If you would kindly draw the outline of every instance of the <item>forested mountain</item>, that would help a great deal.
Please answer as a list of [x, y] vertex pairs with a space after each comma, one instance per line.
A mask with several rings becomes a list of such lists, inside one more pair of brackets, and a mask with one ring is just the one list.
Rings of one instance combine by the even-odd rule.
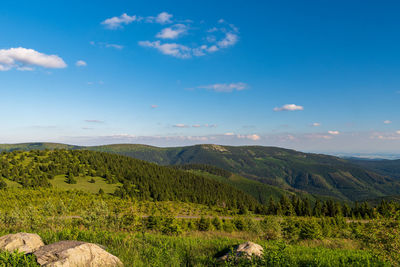
[[[371, 168], [337, 157], [319, 154], [306, 153], [274, 147], [250, 146], [241, 146], [199, 145], [183, 147], [161, 148], [144, 145], [124, 144], [111, 145], [88, 147], [66, 147], [70, 149], [83, 149], [106, 152], [115, 153], [163, 165], [203, 164], [210, 165], [255, 181], [285, 190], [305, 192], [310, 194], [346, 200], [363, 200], [400, 194], [400, 184], [395, 173], [385, 172], [375, 168]], [[25, 143], [24, 148], [20, 145], [4, 147], [0, 146], [0, 150], [29, 149]], [[35, 144], [38, 149], [40, 144]], [[47, 144], [42, 144], [44, 149]]]
[[110, 184], [122, 184], [115, 190], [114, 195], [122, 197], [133, 197], [140, 200], [154, 200], [161, 201], [170, 200], [188, 202], [238, 209], [246, 209], [254, 211], [261, 208], [260, 204], [251, 196], [229, 185], [211, 179], [178, 169], [162, 166], [125, 156], [107, 153], [83, 150], [35, 150], [28, 152], [19, 151], [7, 152], [2, 152], [0, 156], [0, 186], [6, 186], [6, 181], [11, 181], [25, 187], [52, 187], [51, 180], [60, 175], [64, 177], [66, 183], [74, 184], [79, 179], [91, 179], [98, 176]]
[[400, 160], [394, 160], [372, 159], [362, 159], [350, 158], [352, 159], [348, 159], [348, 160], [357, 165], [366, 169], [368, 169], [380, 174], [400, 179]]
[[162, 164], [178, 165], [183, 164], [209, 164], [257, 181], [285, 189], [298, 189], [313, 194], [339, 198], [345, 200], [359, 200], [390, 195], [400, 194], [400, 183], [391, 177], [382, 175], [370, 170], [366, 170], [346, 160], [332, 156], [318, 154], [304, 153], [292, 150], [273, 147], [249, 146], [242, 146], [238, 147], [213, 145], [201, 145], [173, 148], [159, 148], [140, 145], [112, 145], [108, 146], [89, 147], [89, 149], [118, 153]]
[[57, 149], [79, 149], [84, 147], [79, 146], [71, 145], [56, 143], [21, 143], [19, 144], [0, 144], [0, 151], [8, 151], [6, 152], [15, 151], [28, 151], [38, 149], [36, 150], [41, 150], [50, 149], [48, 150]]

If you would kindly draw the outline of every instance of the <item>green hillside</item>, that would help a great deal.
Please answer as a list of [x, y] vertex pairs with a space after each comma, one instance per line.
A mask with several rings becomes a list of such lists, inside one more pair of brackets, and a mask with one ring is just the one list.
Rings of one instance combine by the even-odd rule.
[[44, 142], [46, 143], [31, 143], [11, 144], [0, 144], [0, 151], [6, 151], [8, 152], [17, 150], [20, 151], [41, 150], [50, 149], [48, 150], [59, 149], [79, 149], [83, 147], [72, 145], [63, 144], [57, 143], [48, 143]]
[[[204, 164], [215, 166], [248, 179], [288, 191], [305, 193], [344, 200], [364, 200], [400, 194], [400, 182], [394, 174], [397, 170], [390, 172], [368, 167], [337, 157], [319, 154], [306, 153], [274, 147], [250, 146], [240, 146], [200, 145], [183, 147], [161, 148], [145, 145], [125, 144], [83, 147], [44, 143], [30, 144], [0, 145], [0, 149], [13, 150], [28, 150], [32, 148], [43, 149], [60, 146], [71, 150], [81, 149], [113, 153], [127, 156], [163, 165]], [[248, 186], [242, 183], [243, 189]]]
[[357, 165], [358, 165], [363, 168], [368, 169], [377, 173], [395, 178], [400, 179], [400, 160], [381, 160], [360, 159], [350, 158], [352, 159], [348, 159], [348, 160]]
[[378, 174], [370, 170], [366, 170], [346, 160], [331, 156], [319, 154], [304, 153], [292, 150], [273, 147], [249, 146], [238, 147], [213, 145], [202, 145], [174, 148], [160, 148], [137, 145], [113, 145], [109, 146], [90, 147], [87, 149], [118, 153], [129, 156], [161, 164], [177, 165], [182, 164], [209, 164], [257, 181], [285, 189], [295, 189], [322, 196], [338, 198], [344, 200], [359, 200], [390, 195], [400, 194], [400, 183], [392, 178]]
[[278, 187], [262, 183], [258, 181], [252, 180], [219, 168], [211, 165], [193, 164], [186, 164], [184, 165], [174, 165], [175, 168], [183, 169], [194, 173], [200, 175], [216, 180], [220, 182], [228, 184], [239, 189], [252, 196], [256, 199], [261, 203], [267, 205], [271, 198], [276, 201], [280, 199], [284, 196], [290, 197], [291, 196], [296, 195], [303, 198], [307, 198], [311, 200], [315, 200], [315, 197], [307, 193], [298, 191], [294, 192], [282, 189]]
[[106, 193], [111, 193], [122, 198], [131, 197], [140, 200], [150, 200], [163, 201], [168, 200], [198, 203], [232, 209], [246, 209], [254, 211], [261, 207], [255, 198], [229, 185], [198, 175], [169, 167], [165, 167], [124, 156], [114, 154], [82, 150], [34, 150], [27, 152], [20, 151], [4, 152], [0, 155], [0, 180], [6, 180], [1, 184], [14, 185], [18, 184], [26, 188], [49, 187], [56, 187], [66, 189], [80, 189], [90, 192], [95, 192], [101, 190]]

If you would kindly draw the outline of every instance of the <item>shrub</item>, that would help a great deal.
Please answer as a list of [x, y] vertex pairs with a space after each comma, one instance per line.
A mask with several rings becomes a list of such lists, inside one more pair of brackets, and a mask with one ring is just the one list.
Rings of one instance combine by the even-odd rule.
[[281, 238], [282, 236], [282, 228], [280, 222], [279, 223], [280, 218], [275, 216], [268, 216], [260, 223], [261, 227], [265, 234], [265, 238], [267, 239], [276, 240]]
[[0, 177], [0, 189], [3, 189], [7, 187], [7, 183], [2, 179]]
[[321, 239], [322, 237], [322, 233], [321, 226], [313, 219], [305, 221], [301, 225], [301, 230], [300, 228], [299, 238], [302, 239]]
[[182, 231], [181, 226], [180, 226], [175, 218], [166, 218], [165, 220], [162, 228], [161, 231], [163, 234], [174, 235], [178, 235], [183, 232]]
[[222, 230], [223, 226], [221, 219], [218, 217], [214, 217], [212, 221], [212, 224], [216, 230]]
[[234, 219], [233, 220], [233, 224], [234, 224], [236, 229], [239, 231], [244, 231], [246, 229], [245, 220], [244, 222], [243, 218], [236, 218]]
[[40, 266], [37, 263], [34, 255], [24, 255], [24, 253], [16, 252], [1, 251], [0, 254], [0, 266], [10, 266], [14, 267], [20, 266], [29, 267]]
[[206, 231], [210, 230], [211, 226], [211, 222], [209, 218], [207, 218], [201, 217], [198, 222], [198, 230], [201, 231]]

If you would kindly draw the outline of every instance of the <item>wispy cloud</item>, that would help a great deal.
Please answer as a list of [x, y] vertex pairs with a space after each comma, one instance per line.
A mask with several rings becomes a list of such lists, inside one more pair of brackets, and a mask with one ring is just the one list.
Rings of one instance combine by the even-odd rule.
[[387, 141], [396, 141], [400, 140], [400, 130], [398, 130], [394, 132], [373, 132], [370, 137], [370, 139], [375, 139]]
[[187, 32], [187, 26], [183, 24], [176, 24], [172, 26], [162, 29], [161, 32], [157, 33], [156, 37], [158, 38], [165, 39], [175, 39], [183, 35]]
[[387, 124], [391, 124], [393, 122], [389, 120], [386, 120], [382, 123]]
[[127, 25], [137, 20], [137, 16], [136, 15], [130, 16], [125, 13], [124, 13], [121, 15], [122, 16], [109, 18], [105, 20], [100, 24], [103, 24], [106, 28], [111, 29], [115, 29], [122, 28], [122, 24]]
[[232, 46], [236, 44], [238, 40], [238, 35], [233, 33], [228, 32], [223, 39], [217, 42], [218, 46], [221, 48], [226, 48], [230, 46]]
[[180, 124], [182, 123], [173, 125], [173, 127], [180, 128], [188, 128], [191, 126], [184, 124]]
[[[162, 52], [162, 54], [184, 59], [204, 56], [235, 45], [239, 39], [239, 29], [232, 24], [229, 24], [223, 21], [218, 26], [207, 30], [201, 30], [202, 34], [206, 33], [206, 36], [202, 37], [202, 40], [206, 41], [206, 43], [198, 44], [191, 42], [190, 44], [168, 43], [161, 43], [158, 41], [139, 41], [138, 44], [142, 46], [154, 48]], [[189, 29], [187, 25], [180, 23], [163, 29], [156, 34], [156, 38], [167, 39], [176, 39], [187, 33]], [[197, 29], [201, 29], [201, 26], [197, 27], [190, 27], [190, 30]], [[185, 53], [181, 53], [183, 49]]]
[[162, 24], [170, 23], [172, 22], [171, 18], [172, 20], [173, 15], [166, 12], [161, 12], [160, 15], [159, 13], [155, 19], [156, 22]]
[[159, 41], [149, 42], [151, 41], [140, 41], [139, 44], [140, 46], [154, 48], [156, 49], [163, 54], [168, 55], [175, 57], [184, 59], [186, 58], [190, 58], [191, 56], [191, 49], [188, 47], [180, 44], [174, 43], [165, 43], [163, 44]]
[[315, 122], [311, 124], [311, 126], [316, 127], [322, 126], [321, 125], [321, 123]]
[[114, 48], [118, 50], [122, 50], [124, 47], [123, 45], [115, 44], [105, 44], [105, 47], [110, 48]]
[[56, 55], [47, 55], [34, 50], [20, 47], [17, 48], [0, 49], [0, 71], [6, 71], [14, 68], [22, 71], [33, 70], [33, 66], [37, 66], [47, 68], [64, 68], [68, 66], [63, 60], [63, 59]]
[[275, 106], [274, 111], [278, 112], [281, 111], [299, 111], [304, 110], [304, 107], [302, 106], [297, 105], [293, 104], [287, 104], [280, 107], [276, 107]]
[[78, 60], [75, 65], [79, 67], [87, 66], [87, 63], [86, 62], [82, 60]]
[[157, 107], [159, 106], [154, 104], [150, 106], [153, 110], [154, 109], [159, 108]]
[[237, 135], [238, 138], [243, 139], [247, 139], [251, 140], [256, 141], [260, 140], [262, 138], [258, 135], [257, 134], [243, 135], [239, 135], [241, 134]]
[[249, 87], [246, 83], [240, 82], [236, 83], [219, 83], [210, 85], [200, 86], [196, 87], [200, 89], [204, 89], [211, 90], [217, 92], [226, 92], [241, 91], [249, 88]]
[[245, 139], [255, 141], [257, 141], [261, 139], [260, 135], [256, 134], [236, 134], [232, 132], [226, 132], [228, 133], [224, 133], [223, 136], [231, 138], [240, 139]]
[[334, 135], [338, 135], [341, 133], [339, 131], [335, 130], [332, 130], [328, 131], [329, 134]]
[[109, 18], [101, 22], [101, 24], [105, 26], [105, 28], [112, 30], [123, 28], [123, 25], [127, 25], [132, 23], [133, 22], [139, 22], [154, 23], [165, 24], [172, 23], [172, 19], [173, 15], [166, 12], [162, 12], [157, 15], [158, 16], [153, 16], [143, 17], [135, 15], [131, 15], [131, 16], [126, 13], [123, 13], [122, 15]]

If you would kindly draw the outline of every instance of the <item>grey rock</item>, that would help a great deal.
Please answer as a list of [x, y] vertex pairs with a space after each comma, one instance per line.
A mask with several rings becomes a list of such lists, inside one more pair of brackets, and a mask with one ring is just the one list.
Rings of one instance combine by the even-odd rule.
[[0, 250], [6, 250], [11, 252], [17, 250], [20, 252], [29, 253], [31, 253], [35, 251], [41, 247], [45, 245], [44, 244], [40, 236], [36, 234], [26, 233], [18, 233], [14, 234], [10, 234], [3, 236], [0, 237]]
[[263, 253], [263, 247], [255, 243], [248, 241], [248, 242], [238, 245], [233, 249], [233, 253], [231, 252], [227, 253], [218, 259], [225, 261], [232, 258], [247, 257], [245, 258], [257, 257], [261, 257]]
[[123, 266], [122, 262], [115, 256], [109, 253], [97, 245], [95, 244], [77, 241], [62, 241], [41, 247], [40, 249], [33, 253], [37, 257], [37, 261], [41, 266], [50, 267], [106, 267]]

